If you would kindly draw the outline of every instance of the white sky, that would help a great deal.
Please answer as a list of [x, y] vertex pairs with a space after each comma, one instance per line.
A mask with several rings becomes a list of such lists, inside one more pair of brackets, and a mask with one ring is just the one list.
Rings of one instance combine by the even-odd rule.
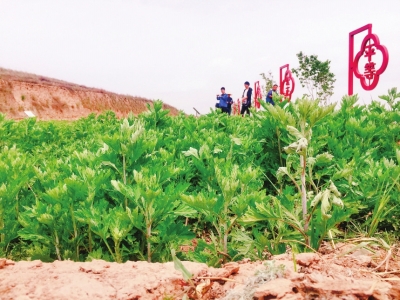
[[[152, 99], [159, 99], [191, 114], [194, 106], [202, 113], [207, 113], [215, 103], [215, 96], [223, 85], [235, 100], [242, 94], [244, 81], [254, 82], [262, 79], [258, 74], [272, 70], [275, 81], [279, 81], [279, 67], [287, 63], [292, 67], [297, 67], [296, 53], [315, 54], [322, 60], [331, 59], [331, 69], [336, 76], [335, 93], [332, 100], [339, 100], [347, 91], [348, 33], [368, 23], [373, 23], [373, 33], [378, 34], [381, 42], [389, 51], [389, 64], [376, 89], [371, 92], [364, 92], [356, 79], [353, 92], [360, 94], [362, 101], [366, 103], [396, 86], [400, 89], [400, 0], [253, 0], [249, 1], [233, 0], [131, 0], [63, 0], [0, 0], [0, 67], [33, 73], [124, 94], [136, 95]], [[297, 80], [294, 97], [304, 94]]]

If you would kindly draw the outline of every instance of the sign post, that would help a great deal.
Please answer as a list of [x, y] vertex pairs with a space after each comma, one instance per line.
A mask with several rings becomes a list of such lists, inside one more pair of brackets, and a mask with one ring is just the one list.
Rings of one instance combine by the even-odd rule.
[[262, 95], [261, 88], [259, 82], [260, 81], [258, 81], [254, 83], [254, 105], [257, 111], [258, 109], [259, 111], [261, 104], [260, 106], [260, 101], [262, 101]]
[[[389, 56], [387, 48], [379, 43], [380, 41], [377, 35], [372, 33], [372, 24], [368, 24], [349, 33], [349, 53], [348, 76], [348, 95], [353, 95], [353, 75], [360, 80], [361, 85], [364, 90], [373, 90], [377, 85], [379, 81], [379, 77], [386, 69], [389, 60]], [[368, 32], [362, 41], [360, 49], [354, 58], [354, 36], [364, 31]], [[377, 54], [376, 49], [382, 53], [382, 64], [378, 70], [376, 67], [376, 63], [372, 61], [372, 57]], [[367, 58], [367, 62], [364, 66], [364, 71], [360, 73], [358, 66], [360, 59], [362, 56]]]
[[240, 99], [237, 99], [236, 104], [234, 101], [232, 105], [233, 111], [233, 113], [231, 114], [236, 115], [240, 115], [241, 106], [240, 101]]
[[[295, 82], [291, 71], [289, 67], [289, 63], [280, 67], [280, 85], [279, 83], [280, 89], [280, 94], [285, 96], [284, 97], [290, 102], [293, 93], [295, 88]], [[286, 71], [283, 70], [287, 69], [286, 70]]]

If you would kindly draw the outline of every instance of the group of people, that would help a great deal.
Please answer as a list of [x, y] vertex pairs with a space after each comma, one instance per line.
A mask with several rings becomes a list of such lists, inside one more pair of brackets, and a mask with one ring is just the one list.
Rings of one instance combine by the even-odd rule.
[[[247, 80], [244, 84], [245, 88], [240, 99], [241, 107], [240, 115], [244, 116], [244, 114], [250, 115], [250, 109], [252, 102], [252, 87], [251, 89], [250, 84]], [[217, 95], [217, 100], [219, 101], [216, 105], [216, 107], [221, 109], [221, 111], [230, 115], [232, 111], [233, 100], [230, 93], [226, 93], [225, 87], [221, 87], [221, 94]], [[267, 94], [266, 98], [266, 102], [275, 105], [273, 98], [273, 93], [277, 94], [277, 89], [278, 85], [274, 84], [271, 90]]]

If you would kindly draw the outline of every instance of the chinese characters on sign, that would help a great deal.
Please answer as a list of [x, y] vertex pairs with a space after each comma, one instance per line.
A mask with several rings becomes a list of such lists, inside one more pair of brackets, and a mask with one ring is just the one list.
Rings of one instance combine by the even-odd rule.
[[[385, 71], [388, 64], [389, 57], [387, 48], [379, 43], [380, 41], [377, 35], [372, 33], [372, 24], [369, 24], [349, 33], [349, 65], [348, 92], [349, 96], [353, 94], [353, 75], [360, 80], [361, 85], [364, 90], [373, 90], [377, 85], [379, 81], [379, 76]], [[354, 36], [366, 30], [369, 32], [362, 41], [360, 49], [354, 57]], [[381, 67], [377, 68], [376, 60], [378, 51], [382, 56], [382, 62]], [[362, 71], [359, 70], [359, 63], [361, 58], [366, 58], [367, 60], [363, 67]]]
[[[295, 82], [289, 67], [289, 63], [285, 65], [280, 67], [280, 94], [284, 96], [290, 102], [295, 86]], [[283, 74], [283, 69], [286, 69], [285, 73]]]

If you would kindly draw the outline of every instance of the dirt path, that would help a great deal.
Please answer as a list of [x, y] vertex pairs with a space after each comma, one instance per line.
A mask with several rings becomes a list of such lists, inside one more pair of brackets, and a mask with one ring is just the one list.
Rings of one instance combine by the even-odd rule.
[[[373, 256], [369, 251], [360, 250], [345, 255], [348, 246], [337, 251], [326, 254], [297, 254], [295, 263], [290, 254], [275, 256], [273, 260], [262, 262], [245, 262], [227, 264], [221, 269], [210, 268], [203, 264], [183, 261], [184, 266], [194, 275], [192, 283], [196, 290], [188, 283], [184, 281], [181, 273], [175, 269], [173, 263], [127, 262], [123, 264], [111, 263], [99, 260], [88, 262], [56, 261], [52, 263], [44, 263], [40, 261], [16, 262], [0, 259], [0, 299], [141, 299], [181, 299], [186, 294], [193, 298], [196, 293], [203, 299], [331, 299], [400, 299], [400, 279], [395, 271], [400, 269], [399, 262], [391, 259], [389, 264], [378, 265], [386, 258], [386, 253], [378, 250]], [[387, 266], [390, 273], [382, 273]]]

